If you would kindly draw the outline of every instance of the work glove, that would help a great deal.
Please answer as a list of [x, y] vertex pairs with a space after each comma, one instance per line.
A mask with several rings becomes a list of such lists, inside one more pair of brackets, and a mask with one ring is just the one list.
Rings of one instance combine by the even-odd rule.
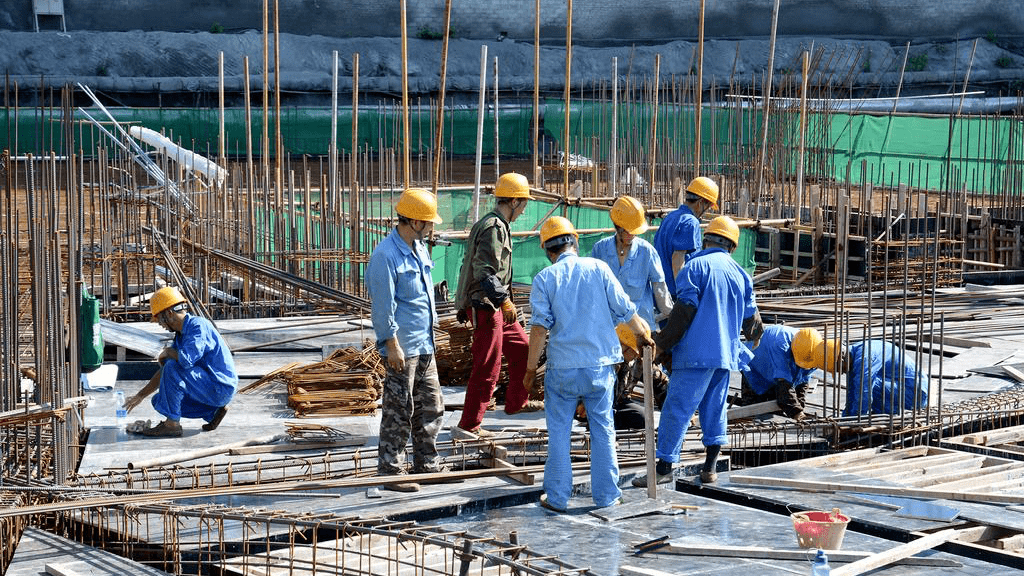
[[457, 311], [456, 316], [457, 321], [464, 323], [468, 323], [472, 328], [473, 324], [473, 308], [465, 308]]
[[518, 312], [511, 298], [507, 298], [501, 305], [501, 310], [506, 324], [510, 324], [516, 322], [518, 319]]
[[641, 351], [646, 347], [655, 347], [655, 342], [649, 334], [645, 332], [645, 333], [635, 335], [636, 337], [637, 345]]
[[535, 383], [536, 378], [537, 370], [536, 368], [527, 368], [525, 374], [524, 373], [523, 385], [528, 394], [532, 394]]

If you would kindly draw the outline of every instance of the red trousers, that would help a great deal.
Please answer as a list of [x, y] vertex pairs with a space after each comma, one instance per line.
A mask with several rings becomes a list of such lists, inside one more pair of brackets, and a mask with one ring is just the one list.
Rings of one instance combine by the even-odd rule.
[[529, 347], [528, 340], [523, 326], [519, 322], [505, 323], [501, 310], [488, 311], [473, 308], [475, 327], [471, 349], [474, 363], [467, 385], [463, 411], [459, 427], [465, 430], [475, 429], [481, 424], [500, 373], [502, 354], [507, 359], [510, 380], [506, 396], [505, 411], [518, 412], [528, 402], [528, 393], [523, 385]]

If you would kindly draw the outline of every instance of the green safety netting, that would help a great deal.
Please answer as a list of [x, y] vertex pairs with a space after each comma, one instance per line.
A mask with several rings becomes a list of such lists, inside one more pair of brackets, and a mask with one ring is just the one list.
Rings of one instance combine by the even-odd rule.
[[[846, 182], [848, 169], [852, 185], [869, 180], [876, 185], [906, 184], [938, 190], [964, 185], [972, 192], [999, 192], [1013, 176], [1011, 161], [1024, 157], [1024, 127], [1011, 117], [996, 117], [886, 116], [835, 113], [808, 115], [808, 133], [819, 139], [806, 154], [807, 173]], [[110, 108], [116, 119], [164, 132], [177, 142], [204, 155], [216, 150], [219, 110], [207, 108]], [[702, 158], [735, 162], [754, 157], [759, 149], [760, 111], [746, 108], [708, 108], [702, 116]], [[20, 154], [51, 150], [63, 154], [65, 146], [57, 122], [40, 122], [37, 111], [25, 109], [17, 113], [0, 110], [0, 123], [11, 128], [0, 131], [0, 147]], [[284, 148], [291, 154], [326, 155], [330, 137], [330, 108], [290, 107], [282, 109], [281, 125]], [[570, 106], [570, 149], [603, 161], [609, 154], [612, 108], [609, 102], [577, 101]], [[359, 115], [359, 150], [400, 149], [400, 109], [396, 106], [363, 107]], [[686, 158], [694, 136], [693, 108], [671, 104], [658, 107], [658, 134], [662, 136], [659, 158]], [[531, 153], [532, 106], [500, 108], [497, 112], [501, 154], [525, 156]], [[477, 122], [476, 110], [460, 109], [446, 112], [444, 142], [447, 153], [469, 156], [475, 154]], [[644, 150], [654, 107], [643, 103], [627, 103], [618, 105], [619, 145]], [[410, 116], [412, 154], [428, 152], [435, 130], [435, 113], [417, 107]], [[228, 155], [245, 155], [245, 111], [234, 108], [225, 110]], [[560, 100], [546, 100], [542, 108], [545, 139], [561, 141], [564, 128], [564, 106]], [[785, 122], [783, 141], [772, 142], [773, 148], [797, 148], [796, 116], [789, 111], [773, 116], [774, 123]], [[352, 146], [351, 109], [339, 109], [337, 139], [339, 149], [348, 152]], [[485, 118], [482, 152], [490, 156], [495, 150], [493, 107]], [[91, 152], [97, 148], [92, 129], [76, 130], [76, 148]], [[258, 154], [263, 122], [261, 111], [255, 109], [252, 121], [253, 140]], [[733, 166], [709, 166], [708, 171], [728, 173]], [[790, 154], [788, 172], [796, 174], [796, 154]], [[863, 161], [868, 163], [866, 175], [862, 170]]]

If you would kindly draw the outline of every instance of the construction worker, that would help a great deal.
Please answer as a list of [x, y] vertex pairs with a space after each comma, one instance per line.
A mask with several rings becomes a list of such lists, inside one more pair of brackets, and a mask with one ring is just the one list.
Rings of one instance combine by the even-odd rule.
[[686, 188], [684, 201], [679, 207], [664, 218], [654, 238], [654, 245], [659, 255], [669, 294], [676, 294], [675, 279], [687, 259], [702, 246], [700, 220], [707, 210], [718, 208], [719, 187], [712, 179], [702, 176], [693, 179]]
[[591, 256], [607, 263], [626, 292], [637, 306], [639, 315], [651, 326], [656, 326], [655, 320], [667, 317], [672, 307], [671, 298], [657, 253], [653, 245], [638, 236], [647, 232], [649, 228], [642, 203], [630, 196], [619, 196], [610, 210], [610, 217], [615, 228], [615, 234], [598, 241], [591, 250]]
[[[729, 386], [730, 371], [741, 369], [752, 357], [750, 350], [739, 341], [741, 333], [755, 345], [763, 330], [755, 302], [751, 277], [729, 256], [739, 243], [739, 228], [731, 218], [720, 216], [711, 221], [704, 235], [702, 250], [692, 255], [676, 279], [676, 302], [665, 326], [654, 338], [659, 350], [671, 350], [671, 368], [668, 392], [661, 414], [657, 438], [656, 483], [671, 480], [673, 463], [678, 462], [684, 437], [694, 413], [698, 410], [703, 442], [706, 448], [706, 459], [700, 476], [703, 483], [717, 480], [715, 465], [722, 445], [727, 443], [726, 403]], [[648, 481], [645, 476], [633, 480], [634, 486], [646, 486]]]
[[753, 351], [754, 357], [742, 372], [742, 388], [743, 404], [749, 404], [776, 400], [783, 414], [798, 421], [804, 418], [806, 392], [810, 377], [814, 371], [813, 360], [815, 350], [822, 340], [818, 331], [808, 328], [798, 329], [781, 325], [770, 325], [765, 328], [758, 347]]
[[212, 323], [204, 318], [187, 314], [187, 302], [177, 288], [165, 287], [158, 290], [150, 300], [152, 320], [175, 334], [171, 345], [161, 351], [157, 359], [161, 366], [146, 386], [124, 403], [129, 413], [148, 396], [156, 392], [152, 400], [152, 407], [166, 419], [155, 426], [143, 429], [137, 433], [150, 437], [182, 437], [181, 418], [202, 418], [207, 422], [201, 427], [205, 431], [216, 430], [226, 414], [228, 405], [237, 390], [238, 380], [230, 350]]
[[531, 197], [528, 178], [516, 173], [506, 173], [501, 176], [495, 186], [496, 207], [473, 225], [468, 237], [455, 300], [459, 319], [470, 321], [474, 327], [472, 347], [473, 366], [468, 380], [462, 415], [458, 425], [451, 429], [454, 438], [471, 439], [491, 434], [480, 426], [499, 377], [503, 354], [509, 365], [509, 382], [505, 397], [505, 413], [512, 414], [543, 409], [543, 401], [530, 400], [522, 383], [529, 344], [511, 295], [513, 249], [510, 226], [525, 210]]
[[[627, 323], [621, 323], [615, 329], [622, 351], [624, 361], [616, 367], [616, 381], [613, 397], [612, 407], [615, 430], [644, 429], [646, 425], [644, 405], [632, 399], [632, 393], [637, 384], [643, 384], [643, 367], [640, 358], [641, 352], [634, 333]], [[668, 385], [668, 378], [657, 366], [653, 366], [652, 374], [654, 398], [654, 406], [660, 409], [664, 402]], [[586, 411], [581, 402], [577, 407], [576, 419], [586, 423]]]
[[591, 483], [593, 500], [600, 508], [615, 503], [622, 496], [618, 485], [618, 467], [614, 448], [615, 436], [611, 409], [615, 377], [614, 366], [623, 360], [620, 346], [615, 336], [615, 325], [627, 321], [641, 346], [651, 344], [648, 328], [606, 264], [598, 260], [577, 256], [578, 236], [572, 223], [565, 218], [556, 216], [546, 220], [540, 228], [541, 243], [552, 265], [538, 272], [533, 281], [530, 303], [532, 309], [529, 353], [524, 384], [531, 390], [542, 352], [547, 349], [545, 380], [545, 409], [549, 440], [541, 505], [557, 512], [564, 512], [572, 491], [572, 473], [570, 453], [570, 433], [577, 402], [582, 400], [586, 409], [591, 431]]
[[[382, 413], [379, 435], [377, 473], [383, 477], [407, 473], [404, 466], [406, 447], [411, 435], [413, 449], [412, 472], [417, 473], [439, 472], [436, 438], [442, 422], [444, 410], [434, 354], [433, 327], [436, 317], [431, 271], [433, 264], [425, 244], [435, 225], [441, 222], [434, 195], [427, 190], [411, 188], [404, 191], [396, 205], [397, 225], [374, 249], [365, 273], [365, 283], [372, 300], [371, 317], [378, 349], [386, 361], [386, 374], [381, 401]], [[384, 485], [386, 489], [404, 492], [416, 492], [421, 488], [416, 482], [397, 482]]]
[[822, 340], [815, 348], [812, 363], [814, 367], [831, 372], [840, 371], [846, 374], [846, 404], [842, 414], [848, 416], [867, 414], [898, 414], [903, 409], [925, 408], [928, 403], [929, 380], [926, 374], [918, 371], [912, 358], [899, 348], [888, 342], [880, 340], [866, 340], [844, 347], [834, 339]]

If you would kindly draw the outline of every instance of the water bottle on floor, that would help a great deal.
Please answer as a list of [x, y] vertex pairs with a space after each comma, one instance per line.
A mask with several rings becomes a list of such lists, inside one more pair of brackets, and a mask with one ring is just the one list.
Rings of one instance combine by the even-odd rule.
[[819, 549], [812, 565], [811, 574], [813, 576], [829, 576], [830, 572], [827, 556], [824, 551]]
[[127, 415], [127, 411], [125, 407], [125, 393], [121, 390], [117, 390], [114, 395], [116, 423], [119, 430], [124, 428]]

